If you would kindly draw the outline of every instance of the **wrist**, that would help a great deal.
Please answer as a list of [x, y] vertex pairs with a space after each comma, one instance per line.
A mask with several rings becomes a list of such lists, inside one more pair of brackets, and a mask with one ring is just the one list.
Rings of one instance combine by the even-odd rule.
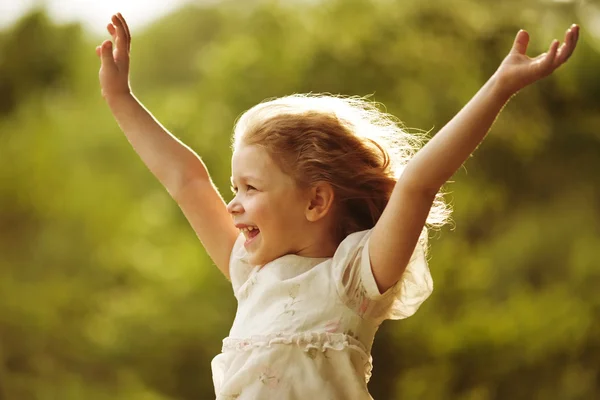
[[123, 92], [102, 93], [105, 100], [111, 108], [119, 105], [125, 102], [128, 102], [134, 99], [133, 93], [130, 91], [121, 91]]
[[498, 71], [496, 71], [492, 76], [489, 81], [490, 87], [493, 94], [496, 97], [501, 101], [506, 102], [518, 92], [518, 89], [514, 89], [510, 82], [506, 78], [505, 76]]

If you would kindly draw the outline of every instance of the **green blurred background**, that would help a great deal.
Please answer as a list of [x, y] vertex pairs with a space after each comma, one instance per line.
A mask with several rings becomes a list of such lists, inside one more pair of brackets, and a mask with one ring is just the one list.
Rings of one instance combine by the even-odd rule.
[[[132, 34], [132, 86], [136, 94], [170, 130], [202, 155], [224, 197], [229, 201], [230, 137], [234, 120], [244, 110], [266, 98], [298, 92], [325, 92], [359, 95], [371, 94], [409, 127], [437, 131], [469, 100], [507, 54], [518, 28], [531, 32], [530, 55], [541, 53], [575, 21], [583, 30], [574, 57], [551, 77], [521, 92], [505, 109], [486, 141], [446, 187], [454, 212], [454, 224], [432, 234], [430, 263], [437, 290], [412, 319], [384, 323], [373, 348], [374, 374], [369, 386], [375, 399], [600, 399], [600, 6], [599, 1], [386, 0], [256, 1], [231, 0], [185, 7]], [[214, 398], [210, 365], [230, 327], [236, 306], [230, 287], [211, 262], [177, 206], [132, 151], [100, 95], [95, 47], [104, 38], [76, 24], [58, 24], [37, 8], [0, 32], [0, 400], [77, 399], [185, 400]]]

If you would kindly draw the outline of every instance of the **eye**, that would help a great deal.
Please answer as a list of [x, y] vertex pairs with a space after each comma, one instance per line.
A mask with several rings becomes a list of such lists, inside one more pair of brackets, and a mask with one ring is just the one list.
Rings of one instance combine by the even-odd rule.
[[247, 190], [256, 190], [256, 188], [252, 187], [254, 186], [248, 185], [247, 186]]
[[230, 190], [231, 190], [233, 194], [237, 194], [238, 189], [236, 188], [238, 187], [230, 186]]

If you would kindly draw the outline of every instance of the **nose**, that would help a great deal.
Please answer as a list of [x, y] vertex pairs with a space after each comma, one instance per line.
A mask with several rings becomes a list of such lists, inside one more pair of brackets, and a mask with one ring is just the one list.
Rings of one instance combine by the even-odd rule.
[[243, 210], [243, 208], [236, 195], [228, 204], [227, 207], [227, 211], [232, 215], [241, 213]]

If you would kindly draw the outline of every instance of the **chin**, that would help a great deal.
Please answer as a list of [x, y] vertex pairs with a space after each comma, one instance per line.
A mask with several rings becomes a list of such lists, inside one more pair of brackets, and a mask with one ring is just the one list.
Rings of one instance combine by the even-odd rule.
[[249, 253], [248, 261], [251, 265], [258, 266], [262, 266], [272, 261], [278, 257], [276, 257], [270, 256], [259, 251], [255, 252]]
[[247, 261], [252, 265], [260, 265], [260, 262], [262, 258], [260, 252], [254, 251], [247, 251]]

